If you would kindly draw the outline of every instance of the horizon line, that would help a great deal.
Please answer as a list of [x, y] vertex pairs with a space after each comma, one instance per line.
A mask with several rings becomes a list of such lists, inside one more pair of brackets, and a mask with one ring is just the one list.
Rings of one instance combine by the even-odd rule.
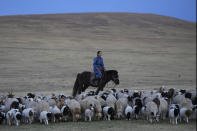
[[138, 14], [145, 14], [156, 15], [170, 17], [172, 18], [181, 20], [193, 23], [197, 23], [197, 20], [194, 21], [190, 20], [182, 19], [177, 17], [171, 16], [160, 14], [154, 13], [138, 12], [130, 12], [120, 11], [116, 12], [116, 11], [107, 12], [103, 12], [95, 11], [96, 12], [92, 11], [90, 12], [86, 11], [88, 12], [63, 12], [59, 13], [61, 12], [54, 13], [56, 12], [52, 13], [30, 13], [14, 14], [6, 14], [4, 15], [0, 14], [0, 17], [3, 16], [1, 17], [6, 16], [18, 16], [33, 15], [51, 15], [66, 14], [92, 14], [96, 13], [94, 14], [99, 13], [123, 13]]

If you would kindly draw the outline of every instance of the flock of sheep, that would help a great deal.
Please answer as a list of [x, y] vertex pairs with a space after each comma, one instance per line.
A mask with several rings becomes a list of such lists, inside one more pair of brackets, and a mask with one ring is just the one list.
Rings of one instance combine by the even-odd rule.
[[156, 122], [160, 120], [169, 119], [170, 124], [176, 124], [182, 121], [188, 123], [190, 119], [196, 119], [197, 111], [197, 103], [196, 90], [186, 90], [168, 89], [162, 86], [162, 87], [154, 90], [148, 91], [147, 90], [141, 91], [124, 89], [117, 91], [116, 89], [112, 89], [101, 91], [96, 96], [94, 91], [84, 92], [74, 98], [63, 94], [52, 94], [47, 96], [39, 94], [28, 93], [25, 97], [16, 97], [11, 93], [8, 95], [4, 95], [0, 96], [0, 124], [14, 125], [18, 126], [21, 122], [30, 124], [34, 122], [38, 122], [43, 123], [47, 125], [51, 122], [81, 121], [82, 120], [88, 121], [99, 120], [104, 120], [125, 119], [129, 120], [134, 119], [147, 119], [147, 121], [151, 123]]

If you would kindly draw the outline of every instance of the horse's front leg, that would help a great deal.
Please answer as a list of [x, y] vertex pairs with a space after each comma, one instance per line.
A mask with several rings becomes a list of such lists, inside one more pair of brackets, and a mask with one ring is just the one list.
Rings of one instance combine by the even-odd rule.
[[83, 89], [83, 85], [84, 84], [80, 85], [78, 90], [78, 94], [82, 94], [81, 93]]
[[82, 92], [86, 92], [85, 91], [88, 87], [88, 85], [84, 85], [82, 89]]
[[98, 86], [96, 93], [97, 96], [99, 92], [99, 91], [103, 91], [103, 89], [105, 85], [102, 84]]

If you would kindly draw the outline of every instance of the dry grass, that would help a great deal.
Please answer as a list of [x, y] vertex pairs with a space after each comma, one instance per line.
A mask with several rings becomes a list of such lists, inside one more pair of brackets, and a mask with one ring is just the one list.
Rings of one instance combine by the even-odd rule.
[[176, 125], [171, 125], [170, 126], [169, 121], [162, 121], [159, 123], [157, 123], [151, 124], [144, 120], [133, 120], [129, 121], [125, 120], [115, 120], [113, 121], [103, 121], [83, 122], [75, 122], [55, 123], [49, 123], [49, 125], [47, 126], [38, 123], [30, 125], [24, 125], [26, 124], [21, 125], [18, 127], [14, 126], [0, 125], [0, 130], [5, 131], [27, 131], [25, 130], [32, 131], [46, 131], [50, 130], [65, 131], [93, 131], [91, 130], [98, 131], [123, 131], [121, 130], [130, 131], [139, 131], [143, 130], [150, 131], [156, 130], [155, 131], [159, 130], [160, 131], [167, 131], [165, 130], [172, 131], [178, 130], [181, 131], [195, 131], [196, 129], [196, 125], [195, 121], [191, 121], [189, 124], [183, 123]]

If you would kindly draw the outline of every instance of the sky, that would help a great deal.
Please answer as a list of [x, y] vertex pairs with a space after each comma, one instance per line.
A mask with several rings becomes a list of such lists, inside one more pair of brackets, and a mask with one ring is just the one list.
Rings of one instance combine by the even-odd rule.
[[148, 13], [162, 15], [169, 16], [189, 21], [196, 22], [196, 0], [0, 0], [0, 16], [11, 15], [37, 14], [49, 14], [64, 13], [97, 12], [121, 12], [142, 13]]

